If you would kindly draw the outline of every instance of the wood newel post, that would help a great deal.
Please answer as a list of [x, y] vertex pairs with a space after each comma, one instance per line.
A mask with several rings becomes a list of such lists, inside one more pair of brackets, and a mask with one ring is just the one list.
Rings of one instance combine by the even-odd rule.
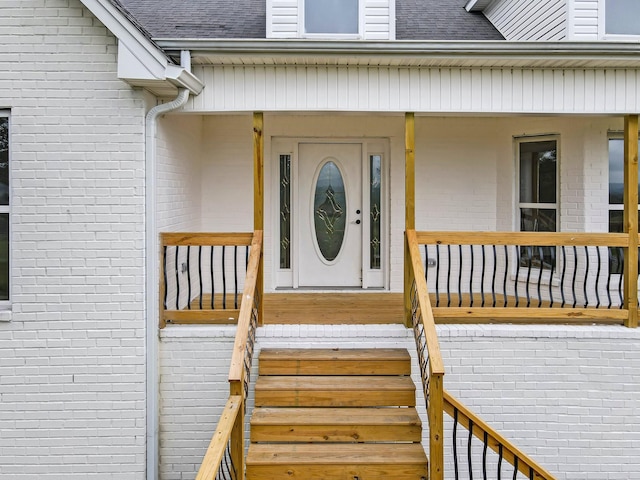
[[[264, 230], [264, 139], [263, 132], [264, 120], [262, 111], [253, 113], [253, 148], [254, 170], [254, 230]], [[263, 320], [263, 299], [264, 293], [263, 270], [263, 254], [260, 257], [256, 287], [257, 292], [259, 296], [258, 301], [258, 324], [262, 326]]]
[[429, 388], [429, 399], [427, 407], [428, 411], [429, 427], [429, 480], [444, 480], [444, 474], [444, 404], [443, 373], [433, 374], [430, 375]]
[[159, 328], [162, 329], [166, 327], [166, 319], [165, 314], [164, 299], [166, 292], [166, 287], [164, 279], [165, 271], [165, 265], [164, 250], [165, 248], [163, 236], [161, 234], [159, 253], [160, 262], [159, 283], [159, 324]]
[[230, 381], [230, 395], [237, 395], [242, 399], [234, 425], [231, 433], [230, 444], [230, 451], [232, 463], [235, 469], [237, 474], [235, 478], [240, 479], [245, 479], [244, 442], [245, 411], [246, 401], [244, 391], [243, 380], [239, 381]]
[[411, 313], [411, 301], [410, 297], [413, 280], [411, 268], [411, 261], [409, 247], [407, 242], [406, 231], [415, 229], [415, 118], [414, 113], [405, 113], [405, 226], [404, 283], [404, 294], [405, 324], [408, 328], [412, 326]]
[[638, 324], [638, 115], [626, 115], [624, 125], [624, 232], [629, 234], [629, 245], [624, 250], [624, 307], [628, 309], [629, 315], [625, 323], [627, 327], [636, 328]]

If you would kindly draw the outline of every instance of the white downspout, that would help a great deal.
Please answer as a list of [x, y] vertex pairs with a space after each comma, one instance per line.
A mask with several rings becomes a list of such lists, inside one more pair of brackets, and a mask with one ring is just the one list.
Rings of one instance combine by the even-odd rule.
[[[171, 102], [158, 105], [150, 109], [146, 116], [145, 123], [145, 244], [146, 309], [145, 340], [146, 368], [146, 480], [159, 480], [158, 468], [159, 462], [159, 388], [158, 341], [159, 335], [158, 324], [159, 306], [158, 289], [159, 282], [157, 264], [159, 256], [156, 215], [156, 144], [157, 120], [159, 116], [182, 107], [187, 102], [190, 92], [185, 88], [179, 90], [177, 97]], [[191, 67], [190, 52], [184, 50], [181, 54], [181, 65], [189, 72]]]

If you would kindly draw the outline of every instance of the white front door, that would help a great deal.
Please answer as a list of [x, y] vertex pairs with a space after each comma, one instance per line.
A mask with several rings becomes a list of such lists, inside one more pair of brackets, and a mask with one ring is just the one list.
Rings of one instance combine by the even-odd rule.
[[302, 287], [362, 287], [363, 246], [363, 237], [362, 144], [299, 143], [298, 197], [300, 202], [298, 228], [298, 285]]

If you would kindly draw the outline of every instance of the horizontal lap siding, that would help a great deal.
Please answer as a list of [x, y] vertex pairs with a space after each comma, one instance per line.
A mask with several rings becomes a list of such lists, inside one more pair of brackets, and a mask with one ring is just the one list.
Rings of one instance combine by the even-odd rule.
[[527, 0], [505, 1], [496, 2], [484, 11], [486, 16], [503, 35], [508, 40], [531, 40], [557, 41], [566, 39], [567, 23], [567, 7], [566, 0], [542, 0], [534, 2]]
[[311, 66], [281, 67], [220, 67], [197, 67], [194, 73], [206, 83], [202, 94], [190, 100], [186, 108], [191, 111], [338, 111], [424, 112], [545, 113], [623, 114], [640, 111], [640, 76], [638, 70], [610, 69], [529, 69], [497, 68], [493, 69], [471, 68], [420, 68]]
[[267, 5], [267, 36], [271, 38], [296, 38], [298, 35], [298, 0], [271, 0]]

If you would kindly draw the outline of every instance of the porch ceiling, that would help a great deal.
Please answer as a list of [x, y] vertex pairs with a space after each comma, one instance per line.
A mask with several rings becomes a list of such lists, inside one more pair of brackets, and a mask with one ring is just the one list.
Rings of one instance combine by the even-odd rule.
[[285, 40], [208, 40], [156, 39], [158, 45], [171, 55], [178, 55], [181, 50], [190, 50], [193, 64], [208, 65], [330, 65], [421, 67], [468, 67], [571, 68], [640, 68], [640, 43], [542, 42], [513, 42], [495, 41], [473, 42], [464, 41], [448, 42], [420, 42], [410, 41], [376, 42]]

